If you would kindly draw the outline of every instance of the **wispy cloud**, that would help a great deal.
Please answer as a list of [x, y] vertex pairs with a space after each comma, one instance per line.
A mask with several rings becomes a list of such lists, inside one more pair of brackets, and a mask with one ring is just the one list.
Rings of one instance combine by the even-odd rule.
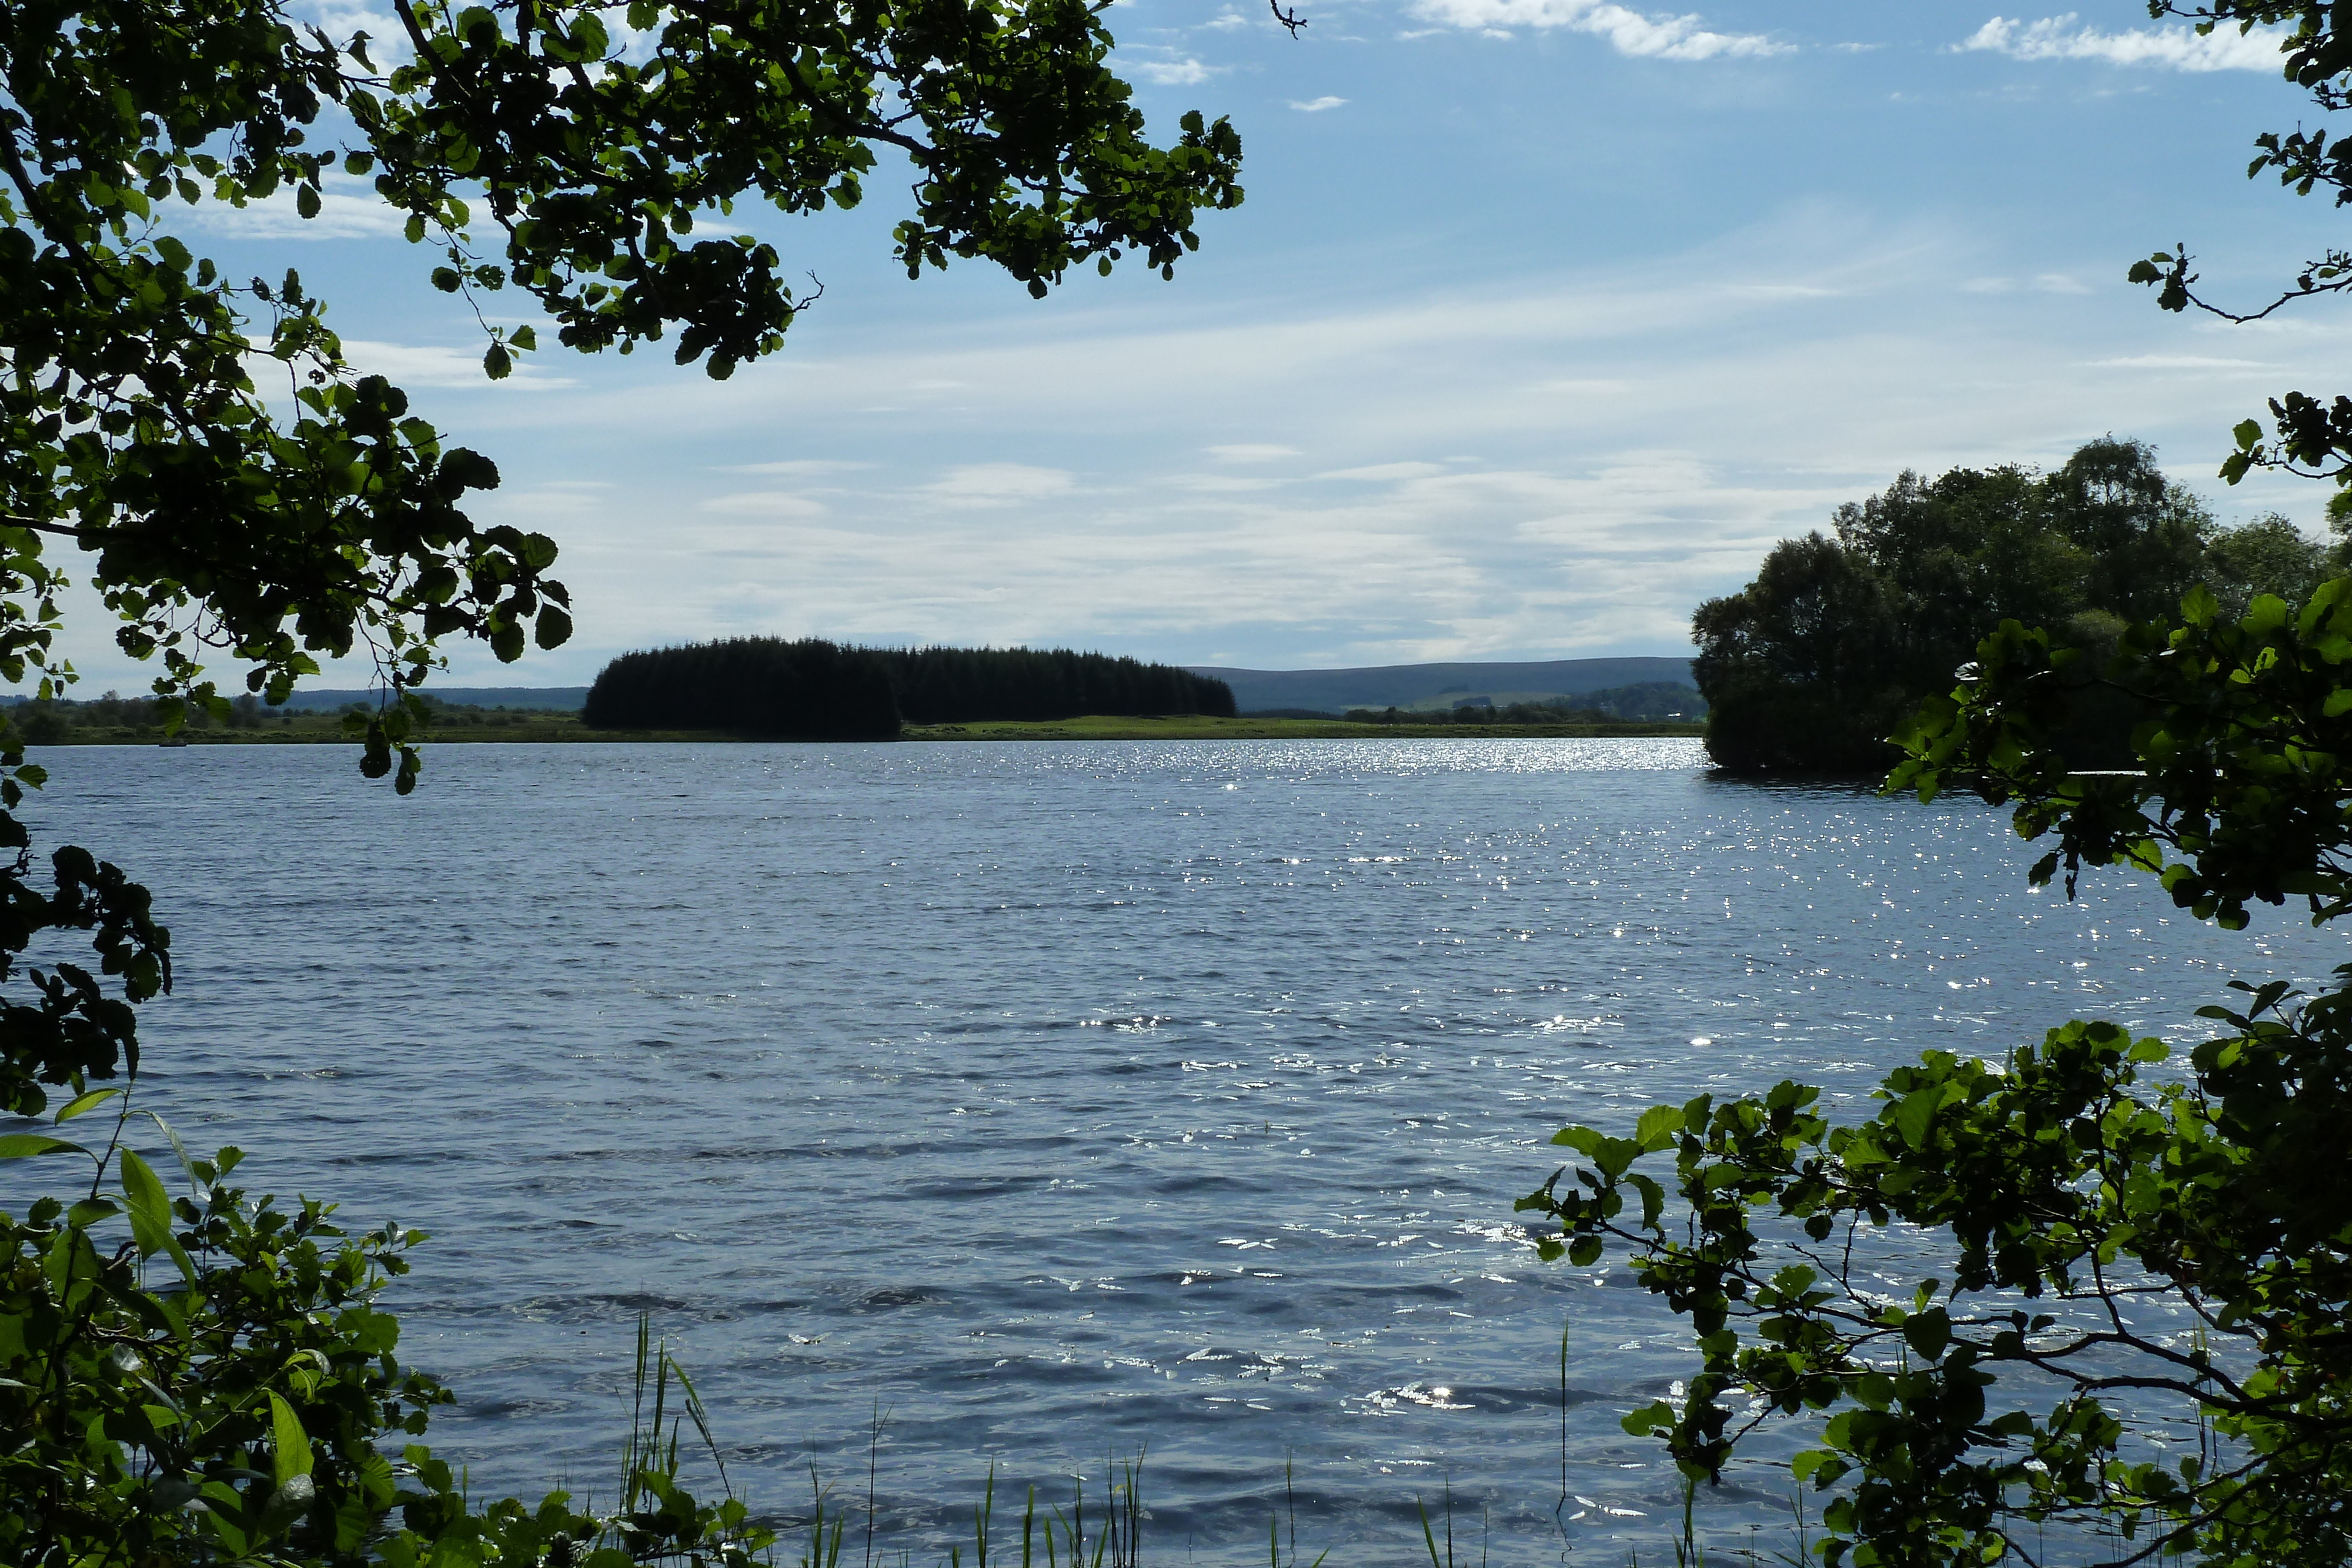
[[[719, 632], [1076, 643], [1192, 661], [1222, 647], [1260, 665], [1672, 651], [1685, 644], [1690, 606], [1743, 582], [1774, 539], [1822, 525], [1836, 504], [1882, 486], [1901, 468], [2061, 460], [2076, 441], [2109, 429], [2153, 439], [2191, 484], [2209, 474], [2251, 377], [2336, 362], [2337, 339], [2263, 342], [2276, 371], [2184, 361], [2248, 353], [2249, 344], [2154, 339], [2141, 298], [2119, 287], [2076, 298], [2035, 286], [2072, 261], [1984, 254], [1965, 232], [1859, 229], [1812, 209], [1640, 266], [1264, 317], [1238, 307], [1194, 315], [1180, 328], [1096, 322], [1080, 333], [1011, 318], [1002, 333], [944, 345], [918, 331], [812, 375], [589, 399], [509, 401], [575, 428], [611, 429], [620, 450], [760, 433], [747, 456], [779, 457], [778, 430], [814, 461], [866, 460], [864, 472], [762, 481], [823, 515], [732, 497], [705, 511], [693, 472], [629, 480], [606, 513], [673, 518], [656, 549], [573, 549], [566, 577], [590, 622], [617, 643]], [[870, 397], [927, 377], [1021, 391], [1019, 396], [914, 427], [856, 414]], [[1754, 256], [1762, 291], [1719, 277], [1726, 251]], [[1972, 272], [2013, 279], [1999, 299], [1958, 289]], [[709, 474], [709, 492], [761, 488]]]
[[722, 516], [778, 518], [802, 518], [822, 515], [825, 509], [821, 503], [791, 492], [763, 491], [730, 494], [709, 498], [700, 504], [703, 511]]
[[796, 459], [791, 460], [728, 465], [721, 471], [773, 476], [815, 477], [873, 467], [871, 463], [824, 459]]
[[1764, 35], [1721, 33], [1706, 28], [1698, 16], [1648, 15], [1601, 0], [1419, 0], [1413, 14], [1458, 27], [1504, 32], [1513, 28], [1563, 29], [1601, 37], [1620, 53], [1631, 57], [1691, 61], [1729, 57], [1756, 57], [1789, 53], [1791, 47]]
[[2090, 287], [2071, 275], [2053, 272], [2024, 278], [1999, 276], [1972, 277], [1963, 280], [1958, 286], [1963, 292], [1988, 295], [2003, 295], [2028, 291], [2046, 294], [2084, 295], [2091, 292]]
[[1995, 16], [1954, 48], [1964, 51], [1990, 51], [2024, 60], [2089, 59], [2121, 66], [2147, 67], [2195, 72], [2242, 69], [2277, 72], [2282, 68], [2280, 47], [2285, 34], [2279, 30], [2260, 28], [2242, 34], [2233, 27], [2221, 26], [2203, 36], [2186, 26], [2107, 32], [2080, 24], [2076, 13], [2029, 22]]
[[1325, 96], [1307, 100], [1289, 100], [1289, 107], [1295, 110], [1311, 113], [1324, 111], [1345, 105], [1349, 100], [1343, 98], [1333, 96]]
[[577, 385], [572, 377], [550, 374], [529, 354], [516, 355], [509, 377], [494, 383], [483, 371], [480, 350], [432, 345], [413, 345], [345, 338], [341, 342], [347, 360], [362, 373], [380, 374], [404, 389], [432, 388], [451, 389], [506, 388], [525, 391], [550, 391]]
[[1391, 482], [1431, 477], [1446, 472], [1443, 465], [1421, 461], [1402, 461], [1328, 471], [1315, 476], [1321, 479], [1351, 480], [1371, 482]]
[[402, 233], [406, 216], [375, 195], [371, 183], [331, 172], [322, 179], [320, 212], [309, 220], [299, 215], [295, 190], [289, 186], [267, 200], [253, 202], [241, 208], [207, 199], [190, 211], [194, 226], [235, 238], [331, 240], [389, 237]]
[[1144, 80], [1159, 86], [1194, 86], [1207, 81], [1217, 70], [1192, 57], [1171, 60], [1127, 60], [1120, 63], [1125, 70]]
[[947, 505], [965, 507], [1000, 507], [1065, 495], [1074, 487], [1074, 476], [1066, 470], [1006, 462], [970, 465], [952, 469], [942, 479], [926, 487], [926, 494]]
[[2189, 355], [2147, 354], [2097, 360], [2088, 362], [2095, 368], [2197, 371], [2264, 371], [2276, 368], [2263, 361]]

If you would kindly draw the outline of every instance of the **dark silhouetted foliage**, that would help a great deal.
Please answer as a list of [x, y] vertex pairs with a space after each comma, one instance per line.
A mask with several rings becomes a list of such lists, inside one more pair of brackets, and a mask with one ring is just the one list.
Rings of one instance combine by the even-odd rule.
[[1235, 716], [1232, 693], [1223, 682], [1128, 657], [1060, 650], [927, 648], [905, 650], [853, 649], [824, 642], [746, 638], [625, 654], [601, 672], [583, 710], [585, 723], [599, 728], [711, 729], [795, 738], [880, 738], [897, 735], [900, 721], [926, 725], [1160, 715]]
[[583, 720], [593, 728], [708, 729], [792, 739], [883, 739], [896, 737], [901, 722], [887, 673], [874, 653], [814, 639], [792, 642], [771, 638], [739, 638], [624, 654], [600, 671], [585, 702]]
[[[2264, 591], [2299, 599], [2317, 582], [2323, 548], [2276, 517], [2222, 530], [2193, 496], [2165, 479], [2147, 446], [2105, 437], [2083, 445], [2055, 472], [1955, 469], [1931, 481], [1907, 471], [1882, 494], [1837, 508], [1833, 532], [1780, 542], [1741, 592], [1705, 602], [1694, 614], [1696, 679], [1709, 704], [1708, 748], [1718, 765], [1737, 772], [1803, 771], [1861, 775], [1883, 772], [1898, 755], [1886, 739], [1923, 698], [1948, 691], [1979, 639], [2007, 619], [2049, 629], [2067, 643], [2094, 651], [2109, 647], [2125, 623], [2172, 615], [2185, 591], [2203, 582], [2224, 605], [2242, 606]], [[2061, 743], [2079, 766], [2116, 766], [2138, 716], [2117, 692], [2084, 686]]]
[[1090, 716], [1198, 715], [1232, 718], [1237, 710], [1226, 683], [1171, 665], [1143, 663], [1133, 658], [1066, 650], [926, 648], [873, 651], [887, 669], [901, 713], [908, 723], [926, 725], [1013, 720], [1052, 720]]

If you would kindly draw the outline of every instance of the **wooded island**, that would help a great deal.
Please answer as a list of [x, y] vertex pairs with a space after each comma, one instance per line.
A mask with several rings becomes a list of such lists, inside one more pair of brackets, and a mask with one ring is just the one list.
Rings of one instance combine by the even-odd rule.
[[2017, 465], [1949, 471], [1932, 480], [1906, 471], [1881, 494], [1837, 507], [1831, 530], [1780, 542], [1740, 592], [1706, 601], [1694, 613], [1695, 675], [1708, 705], [1706, 745], [1717, 764], [1736, 773], [1796, 772], [1882, 776], [1901, 756], [1890, 739], [1927, 699], [1948, 694], [1985, 635], [2012, 619], [2085, 653], [2071, 681], [2063, 743], [2079, 768], [2127, 767], [2130, 730], [2144, 716], [2126, 694], [2097, 678], [2127, 622], [2180, 619], [2182, 596], [2201, 584], [2226, 615], [2240, 615], [2263, 593], [2300, 604], [2324, 579], [2352, 567], [2341, 517], [2332, 550], [2274, 513], [2224, 528], [2194, 494], [2165, 478], [2147, 444], [2110, 437], [2088, 442], [2048, 475]]

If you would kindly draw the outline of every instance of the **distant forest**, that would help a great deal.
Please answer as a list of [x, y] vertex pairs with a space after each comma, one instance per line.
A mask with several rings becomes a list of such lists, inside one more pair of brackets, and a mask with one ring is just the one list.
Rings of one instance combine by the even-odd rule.
[[[2223, 528], [2193, 494], [2167, 481], [2147, 445], [2109, 438], [2090, 442], [2047, 475], [2017, 466], [1952, 470], [1932, 480], [1907, 471], [1883, 493], [1836, 508], [1832, 532], [1781, 541], [1742, 591], [1702, 604], [1694, 615], [1697, 685], [1708, 702], [1706, 745], [1717, 764], [1736, 772], [1803, 771], [1861, 775], [1884, 772], [1898, 756], [1886, 738], [1929, 696], [1949, 692], [1980, 639], [2011, 618], [2104, 659], [2126, 622], [2177, 616], [2182, 594], [2201, 582], [2233, 614], [2263, 592], [2297, 602], [2346, 565], [2347, 545], [2331, 549], [2275, 515]], [[2068, 748], [2081, 767], [2116, 766], [2137, 715], [2123, 695], [2086, 683], [2074, 696]]]
[[1167, 665], [1072, 650], [979, 649], [865, 649], [810, 639], [741, 638], [624, 654], [604, 667], [589, 691], [583, 719], [593, 727], [624, 729], [709, 729], [788, 738], [867, 739], [895, 737], [903, 722], [926, 725], [1152, 715], [1233, 716], [1234, 697], [1224, 683]]

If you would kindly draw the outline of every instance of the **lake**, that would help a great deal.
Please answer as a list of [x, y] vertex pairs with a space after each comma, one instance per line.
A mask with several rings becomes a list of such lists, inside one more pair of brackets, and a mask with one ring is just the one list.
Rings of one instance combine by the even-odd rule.
[[[54, 748], [26, 815], [40, 848], [79, 841], [151, 884], [174, 936], [178, 991], [146, 1009], [147, 1097], [193, 1144], [245, 1145], [248, 1186], [338, 1198], [355, 1222], [396, 1218], [435, 1233], [391, 1298], [407, 1323], [403, 1351], [459, 1392], [432, 1438], [485, 1495], [569, 1482], [609, 1496], [640, 1312], [698, 1379], [737, 1481], [761, 1512], [804, 1507], [810, 1471], [862, 1500], [872, 1435], [884, 1543], [925, 1562], [961, 1539], [992, 1456], [1003, 1500], [1143, 1448], [1152, 1560], [1258, 1562], [1292, 1464], [1302, 1562], [1424, 1562], [1416, 1499], [1495, 1562], [1669, 1560], [1681, 1487], [1655, 1445], [1616, 1424], [1689, 1370], [1685, 1331], [1622, 1272], [1538, 1263], [1510, 1208], [1557, 1164], [1547, 1139], [1567, 1121], [1627, 1124], [1647, 1104], [1805, 1079], [1855, 1110], [1880, 1072], [1927, 1048], [1995, 1055], [2072, 1016], [2099, 1016], [2187, 1042], [2229, 977], [2324, 977], [2342, 946], [2270, 909], [2241, 935], [2200, 925], [2143, 881], [2095, 876], [2079, 903], [2024, 886], [2032, 851], [1982, 804], [1717, 779], [1688, 740], [1474, 740], [1160, 744], [438, 747], [414, 798], [362, 781], [345, 747]], [[1699, 1522], [1731, 1545], [1786, 1517], [1786, 1494], [1761, 1484], [1701, 1498]]]

